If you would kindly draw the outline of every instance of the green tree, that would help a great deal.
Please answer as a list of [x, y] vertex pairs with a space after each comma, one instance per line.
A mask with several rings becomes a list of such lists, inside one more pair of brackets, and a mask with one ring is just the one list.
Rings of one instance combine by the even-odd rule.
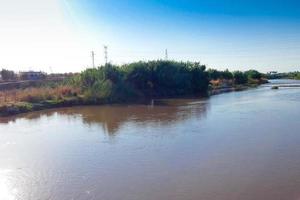
[[[88, 69], [81, 73], [80, 78], [75, 78], [69, 81], [82, 86], [83, 91], [85, 91], [88, 96], [95, 99], [102, 99], [117, 100], [138, 97], [163, 97], [184, 95], [205, 94], [208, 89], [208, 74], [206, 71], [206, 67], [198, 63], [165, 61], [151, 61], [149, 62], [138, 62], [120, 66], [108, 65], [94, 69]], [[82, 84], [78, 84], [79, 80]]]
[[235, 84], [246, 84], [248, 80], [247, 75], [244, 73], [240, 71], [235, 71], [233, 74]]
[[221, 74], [218, 70], [212, 69], [208, 69], [208, 75], [210, 80], [216, 80], [222, 78], [221, 75]]
[[258, 80], [262, 78], [262, 74], [259, 72], [255, 70], [248, 70], [250, 71], [246, 71], [245, 73], [249, 79], [253, 79]]
[[16, 80], [16, 74], [12, 71], [4, 69], [3, 68], [0, 72], [1, 76], [4, 81], [15, 80]]
[[221, 72], [221, 77], [226, 80], [230, 80], [233, 79], [233, 75], [227, 68], [226, 70]]

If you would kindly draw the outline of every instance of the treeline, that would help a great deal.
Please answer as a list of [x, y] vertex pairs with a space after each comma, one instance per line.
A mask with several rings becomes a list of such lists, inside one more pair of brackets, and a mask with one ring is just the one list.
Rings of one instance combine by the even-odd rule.
[[0, 80], [7, 81], [15, 80], [17, 79], [17, 75], [14, 71], [3, 69], [0, 71]]
[[223, 71], [219, 71], [214, 69], [209, 69], [208, 72], [210, 81], [211, 80], [230, 80], [234, 82], [234, 84], [240, 85], [244, 84], [248, 84], [257, 83], [257, 81], [263, 81], [264, 75], [261, 73], [255, 70], [249, 70], [244, 72], [240, 71], [237, 71], [231, 72], [228, 70]]
[[244, 72], [239, 71], [231, 72], [227, 70], [223, 71], [214, 70], [212, 69], [206, 70], [206, 66], [196, 62], [155, 61], [148, 62], [137, 62], [120, 66], [113, 65], [109, 64], [98, 68], [88, 69], [68, 81], [72, 86], [76, 86], [81, 88], [84, 97], [96, 101], [106, 101], [110, 102], [127, 101], [138, 98], [171, 97], [193, 95], [206, 95], [213, 80], [218, 80], [221, 82], [225, 80], [229, 80], [233, 83], [238, 85], [247, 84], [257, 84], [261, 83], [263, 75], [255, 70], [251, 70]]
[[202, 95], [207, 93], [209, 82], [209, 77], [205, 66], [198, 63], [166, 61], [152, 61], [150, 62], [139, 62], [118, 66], [109, 64], [95, 69], [88, 69], [84, 71], [79, 75], [72, 78], [69, 82], [71, 85], [75, 85], [82, 88], [84, 97], [97, 101], [100, 100], [106, 100], [110, 102], [121, 101], [129, 101], [136, 98], [161, 97], [169, 97], [189, 95]]
[[53, 80], [62, 80], [66, 78], [71, 77], [77, 74], [78, 73], [71, 73], [73, 72], [67, 73], [54, 73], [48, 74], [44, 72], [40, 71], [31, 71], [15, 72], [11, 70], [3, 69], [1, 69], [0, 72], [0, 82], [8, 82], [12, 81], [12, 82], [16, 81], [29, 80]]
[[161, 98], [191, 96], [204, 96], [210, 94], [215, 94], [221, 91], [234, 91], [248, 88], [249, 86], [256, 85], [263, 83], [263, 75], [257, 71], [251, 70], [244, 72], [239, 71], [231, 72], [227, 70], [221, 71], [211, 69], [207, 70], [205, 66], [195, 62], [156, 61], [151, 61], [147, 62], [137, 62], [120, 66], [109, 64], [97, 68], [87, 69], [80, 73], [71, 75], [63, 81], [56, 84], [46, 84], [39, 87], [32, 87], [24, 89], [17, 89], [0, 92], [0, 116], [4, 116], [37, 110], [60, 107], [79, 105], [89, 105], [111, 103], [126, 103], [139, 102], [153, 98]]
[[280, 73], [273, 72], [265, 74], [267, 75], [265, 76], [269, 79], [293, 79], [300, 80], [300, 72], [297, 71], [297, 72]]

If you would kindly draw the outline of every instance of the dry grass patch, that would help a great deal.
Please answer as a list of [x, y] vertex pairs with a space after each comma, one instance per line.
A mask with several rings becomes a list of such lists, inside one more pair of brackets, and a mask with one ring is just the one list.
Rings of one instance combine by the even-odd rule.
[[63, 99], [69, 97], [76, 97], [81, 92], [80, 89], [74, 87], [68, 86], [57, 86], [59, 87], [52, 88], [48, 87], [36, 88], [18, 89], [14, 90], [2, 91], [0, 93], [0, 105], [5, 105], [11, 103], [23, 102], [38, 103], [43, 101], [52, 100], [58, 100]]

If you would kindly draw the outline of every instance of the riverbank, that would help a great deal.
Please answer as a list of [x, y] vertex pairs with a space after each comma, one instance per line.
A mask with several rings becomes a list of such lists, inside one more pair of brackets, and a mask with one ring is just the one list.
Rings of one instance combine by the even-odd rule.
[[258, 87], [260, 85], [238, 85], [236, 86], [222, 87], [213, 89], [209, 91], [209, 94], [210, 96], [215, 95], [226, 93], [232, 92], [236, 92], [245, 90]]
[[96, 68], [87, 69], [80, 73], [71, 77], [60, 84], [50, 84], [36, 87], [21, 89], [15, 89], [4, 91], [0, 91], [0, 116], [8, 116], [28, 112], [52, 108], [85, 105], [122, 104], [128, 104], [144, 102], [148, 102], [152, 99], [168, 98], [195, 97], [201, 97], [228, 92], [244, 90], [265, 83], [265, 80], [262, 74], [255, 70], [250, 70], [243, 72], [239, 71], [231, 72], [227, 70], [221, 71], [209, 69], [197, 62], [187, 62], [165, 61], [157, 60], [159, 61], [138, 62], [122, 65], [113, 65], [109, 64]]
[[[50, 100], [42, 101], [35, 103], [25, 102], [9, 103], [5, 105], [0, 106], [0, 117], [7, 117], [15, 115], [22, 114], [30, 112], [39, 111], [48, 109], [68, 107], [81, 106], [101, 105], [116, 104], [145, 104], [151, 101], [151, 99], [141, 99], [131, 100], [126, 102], [122, 102], [114, 101], [116, 102], [103, 101], [87, 99], [82, 96], [76, 96], [55, 100]], [[211, 89], [208, 93], [208, 96], [218, 95], [224, 93], [241, 91], [249, 89], [258, 87], [260, 85], [254, 84], [250, 85], [239, 85], [228, 87], [223, 87]], [[187, 96], [176, 96], [168, 98], [178, 98], [185, 97]], [[205, 96], [200, 96], [203, 97]]]
[[[83, 97], [70, 97], [72, 98], [68, 98], [57, 100], [51, 100], [43, 101], [36, 103], [22, 102], [12, 103], [5, 105], [0, 106], [0, 117], [7, 117], [15, 115], [27, 113], [31, 112], [44, 110], [56, 108], [72, 107], [77, 106], [84, 106], [103, 105], [124, 104], [145, 104], [146, 100], [144, 100], [140, 99], [135, 101], [121, 102], [110, 102], [106, 101], [88, 100]], [[150, 102], [150, 99], [149, 101], [146, 102]]]

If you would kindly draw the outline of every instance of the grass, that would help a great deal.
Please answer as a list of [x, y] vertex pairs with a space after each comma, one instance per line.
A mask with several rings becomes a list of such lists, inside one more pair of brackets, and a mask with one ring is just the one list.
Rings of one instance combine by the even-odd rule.
[[48, 87], [31, 88], [23, 89], [19, 89], [4, 91], [0, 91], [0, 116], [7, 116], [27, 112], [49, 108], [64, 106], [69, 106], [74, 105], [81, 104], [80, 100], [81, 96], [81, 90], [77, 88], [69, 86], [58, 86], [54, 88]]
[[48, 87], [35, 88], [19, 89], [4, 91], [0, 92], [0, 106], [21, 102], [36, 103], [51, 100], [63, 100], [64, 98], [73, 97], [80, 95], [81, 91], [80, 89], [74, 87], [68, 86], [59, 86], [54, 88]]

